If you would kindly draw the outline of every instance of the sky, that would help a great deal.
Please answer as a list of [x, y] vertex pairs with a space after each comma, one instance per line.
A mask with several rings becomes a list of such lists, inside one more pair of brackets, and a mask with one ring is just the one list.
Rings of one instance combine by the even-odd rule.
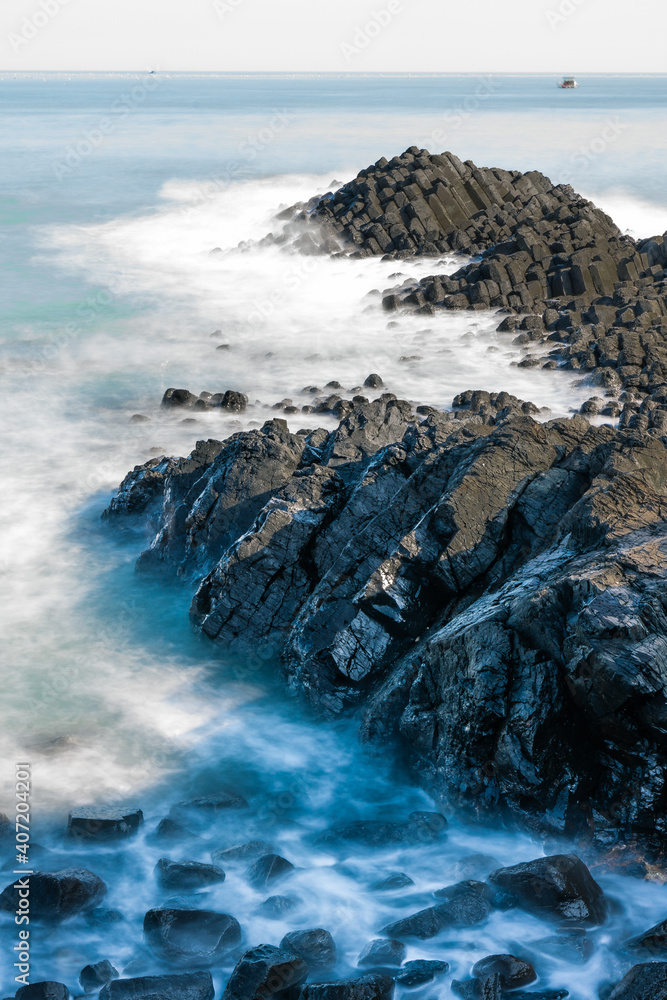
[[0, 15], [0, 71], [155, 71], [238, 72], [551, 72], [559, 74], [590, 72], [631, 72], [658, 73], [666, 71], [667, 4], [659, 0], [561, 0], [377, 0], [191, 0], [2, 0]]

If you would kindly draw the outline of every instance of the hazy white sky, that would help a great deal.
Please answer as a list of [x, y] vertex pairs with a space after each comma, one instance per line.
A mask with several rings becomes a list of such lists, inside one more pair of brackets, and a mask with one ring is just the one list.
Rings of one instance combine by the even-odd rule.
[[500, 71], [572, 73], [583, 72], [667, 72], [666, 44], [667, 6], [663, 0], [541, 0], [338, 0], [334, 3], [319, 0], [3, 0], [0, 14], [1, 70], [131, 70], [194, 71], [453, 72]]

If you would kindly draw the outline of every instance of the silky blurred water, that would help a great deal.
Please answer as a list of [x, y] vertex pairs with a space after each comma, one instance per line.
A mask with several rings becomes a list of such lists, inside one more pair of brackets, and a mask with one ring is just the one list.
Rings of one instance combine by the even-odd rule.
[[[275, 210], [342, 182], [382, 155], [391, 156], [414, 144], [507, 169], [538, 169], [594, 198], [624, 229], [645, 237], [667, 229], [664, 163], [667, 132], [667, 77], [585, 77], [576, 92], [560, 91], [550, 77], [289, 77], [0, 74], [0, 264], [2, 268], [0, 364], [3, 464], [0, 507], [3, 659], [2, 810], [13, 811], [13, 761], [29, 758], [33, 766], [33, 814], [42, 840], [54, 847], [72, 803], [129, 800], [142, 803], [153, 826], [175, 798], [229, 784], [249, 794], [254, 819], [217, 832], [222, 841], [263, 834], [300, 866], [301, 925], [331, 926], [348, 958], [392, 916], [392, 905], [367, 894], [371, 869], [405, 868], [418, 884], [404, 901], [418, 909], [429, 890], [445, 884], [455, 858], [480, 849], [507, 863], [539, 855], [543, 847], [513, 833], [457, 827], [446, 848], [353, 860], [350, 871], [336, 871], [308, 839], [334, 816], [428, 807], [425, 796], [356, 748], [353, 722], [327, 727], [306, 718], [284, 696], [271, 664], [257, 672], [227, 663], [189, 631], [186, 592], [134, 576], [133, 563], [146, 538], [109, 532], [98, 516], [127, 470], [155, 453], [186, 454], [200, 437], [217, 437], [264, 421], [278, 399], [304, 400], [302, 387], [337, 379], [350, 390], [375, 371], [398, 396], [443, 407], [463, 388], [505, 389], [560, 414], [578, 407], [592, 392], [565, 374], [516, 367], [522, 352], [496, 331], [494, 315], [390, 318], [380, 310], [378, 292], [397, 281], [459, 266], [454, 260], [394, 263], [303, 258], [267, 248], [209, 256], [268, 233]], [[75, 956], [66, 930], [41, 942], [40, 969], [74, 986], [71, 969], [102, 956], [122, 963], [132, 956], [141, 914], [156, 897], [150, 873], [158, 854], [142, 841], [124, 860], [107, 851], [92, 858], [130, 922], [109, 950], [80, 932]], [[454, 942], [444, 956], [442, 943], [411, 951], [409, 957], [445, 957], [460, 978], [477, 958], [547, 934], [540, 922], [514, 914]], [[255, 405], [240, 419], [202, 413], [194, 425], [161, 413], [158, 404], [166, 387], [245, 391]], [[613, 918], [629, 934], [664, 916], [662, 888], [618, 877], [604, 884], [633, 907]], [[238, 916], [253, 941], [277, 941], [288, 928], [253, 917], [254, 895], [231, 877], [212, 897]], [[604, 949], [580, 972], [542, 960], [542, 982], [570, 986], [573, 997], [591, 998], [613, 961]], [[10, 973], [6, 947], [0, 954], [3, 986]], [[427, 994], [449, 996], [448, 978]], [[294, 430], [313, 421], [304, 416], [292, 419]], [[132, 424], [137, 411], [151, 419]]]

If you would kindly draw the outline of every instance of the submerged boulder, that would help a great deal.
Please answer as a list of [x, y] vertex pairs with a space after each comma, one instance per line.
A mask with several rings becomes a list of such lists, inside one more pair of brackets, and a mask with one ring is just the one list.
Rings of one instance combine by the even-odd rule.
[[287, 933], [280, 943], [280, 948], [294, 953], [303, 958], [311, 970], [325, 970], [335, 967], [337, 960], [337, 950], [334, 940], [329, 931], [321, 928], [298, 930]]
[[162, 888], [172, 891], [185, 891], [198, 889], [223, 882], [225, 878], [225, 871], [218, 866], [190, 861], [181, 861], [177, 862], [166, 858], [160, 858], [155, 867], [155, 873], [159, 884]]
[[216, 963], [234, 949], [241, 942], [241, 928], [234, 916], [209, 910], [164, 908], [150, 910], [145, 914], [143, 927], [145, 940], [151, 952], [157, 956], [182, 965], [210, 965]]

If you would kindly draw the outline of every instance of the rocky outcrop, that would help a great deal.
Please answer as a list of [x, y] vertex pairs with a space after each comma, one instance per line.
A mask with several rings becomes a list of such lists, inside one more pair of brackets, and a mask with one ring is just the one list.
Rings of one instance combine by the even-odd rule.
[[146, 561], [194, 581], [193, 622], [210, 638], [241, 656], [279, 654], [290, 686], [321, 711], [337, 713], [365, 702], [361, 739], [375, 743], [398, 742], [429, 789], [482, 816], [502, 808], [523, 821], [563, 833], [585, 832], [604, 845], [619, 834], [664, 844], [663, 798], [667, 662], [664, 552], [667, 545], [667, 451], [659, 430], [592, 426], [584, 417], [537, 422], [533, 407], [503, 393], [467, 392], [456, 398], [453, 412], [414, 416], [409, 405], [386, 394], [373, 403], [358, 404], [335, 431], [292, 434], [280, 419], [222, 442], [200, 442], [189, 459], [155, 459], [130, 473], [108, 511], [112, 517], [142, 509], [158, 530]]
[[621, 234], [611, 218], [568, 186], [556, 184], [536, 170], [526, 173], [479, 167], [450, 153], [434, 154], [412, 147], [390, 161], [382, 158], [339, 189], [281, 213], [282, 232], [269, 238], [303, 252], [338, 252], [360, 257], [378, 255], [391, 259], [457, 252], [468, 259], [455, 274], [439, 274], [384, 290], [383, 303], [385, 310], [409, 309], [428, 314], [441, 310], [503, 310], [500, 331], [514, 334], [514, 342], [526, 346], [523, 367], [560, 367], [585, 372], [603, 389], [627, 390], [634, 398], [648, 397], [659, 406], [667, 388], [667, 246], [664, 235], [637, 241]]
[[[338, 417], [338, 428], [292, 431], [281, 418], [221, 441], [201, 441], [187, 458], [155, 458], [129, 473], [105, 515], [110, 521], [139, 516], [155, 536], [138, 567], [181, 577], [193, 590], [191, 614], [195, 627], [243, 663], [280, 659], [289, 688], [325, 714], [363, 707], [360, 738], [375, 745], [397, 746], [432, 793], [479, 817], [501, 812], [538, 830], [590, 837], [599, 845], [636, 839], [659, 854], [667, 844], [664, 801], [667, 778], [667, 603], [665, 555], [667, 548], [667, 251], [662, 237], [638, 243], [622, 235], [606, 215], [571, 190], [540, 175], [486, 169], [414, 148], [388, 162], [383, 159], [336, 192], [284, 212], [271, 241], [301, 251], [394, 256], [456, 252], [476, 257], [452, 276], [438, 275], [385, 292], [384, 309], [503, 310], [501, 326], [532, 352], [520, 363], [579, 369], [607, 395], [587, 401], [585, 413], [620, 417], [619, 426], [593, 426], [584, 416], [541, 422], [536, 408], [505, 393], [468, 391], [455, 398], [451, 413], [411, 405], [390, 394], [344, 400], [334, 392], [310, 409]], [[225, 395], [168, 390], [165, 406], [224, 407]], [[368, 388], [381, 392], [381, 378], [369, 375]]]
[[271, 242], [292, 245], [302, 253], [347, 251], [358, 257], [381, 255], [396, 259], [412, 256], [460, 252], [472, 257], [509, 238], [521, 224], [539, 222], [574, 202], [574, 211], [581, 214], [582, 235], [591, 230], [586, 227], [592, 220], [594, 229], [602, 224], [609, 235], [621, 235], [610, 219], [566, 185], [555, 185], [538, 171], [523, 173], [495, 168], [480, 168], [470, 161], [463, 162], [451, 152], [433, 154], [413, 146], [397, 157], [378, 160], [336, 191], [284, 210], [276, 218], [283, 223], [282, 231], [267, 238]]

